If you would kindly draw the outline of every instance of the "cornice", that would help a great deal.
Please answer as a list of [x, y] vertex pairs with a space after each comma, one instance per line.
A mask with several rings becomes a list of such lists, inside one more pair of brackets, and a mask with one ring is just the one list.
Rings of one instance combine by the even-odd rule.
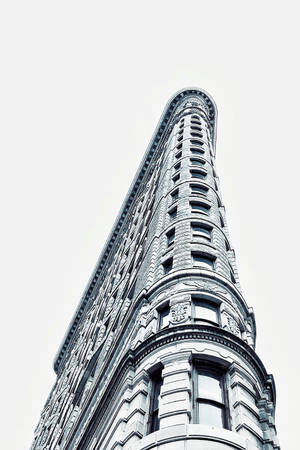
[[89, 280], [86, 288], [69, 326], [54, 360], [54, 369], [57, 374], [66, 351], [73, 337], [75, 331], [90, 301], [93, 297], [95, 292], [95, 287], [116, 240], [124, 222], [128, 215], [129, 210], [143, 181], [149, 173], [150, 167], [168, 132], [169, 125], [175, 117], [178, 109], [186, 98], [197, 97], [206, 104], [207, 114], [211, 129], [214, 149], [215, 149], [217, 109], [214, 100], [204, 90], [197, 88], [187, 88], [177, 92], [168, 102], [161, 117], [146, 151], [143, 159], [139, 167], [111, 231], [98, 260], [95, 268]]

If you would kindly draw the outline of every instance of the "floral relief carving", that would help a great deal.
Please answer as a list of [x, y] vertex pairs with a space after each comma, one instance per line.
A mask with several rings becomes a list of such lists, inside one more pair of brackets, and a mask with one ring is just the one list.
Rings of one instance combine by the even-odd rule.
[[236, 320], [231, 316], [227, 314], [226, 313], [227, 324], [226, 324], [229, 331], [238, 336], [241, 334], [239, 326]]
[[185, 302], [186, 303], [177, 303], [171, 306], [170, 310], [170, 314], [171, 322], [176, 324], [179, 323], [185, 322], [188, 318], [188, 311], [189, 303]]

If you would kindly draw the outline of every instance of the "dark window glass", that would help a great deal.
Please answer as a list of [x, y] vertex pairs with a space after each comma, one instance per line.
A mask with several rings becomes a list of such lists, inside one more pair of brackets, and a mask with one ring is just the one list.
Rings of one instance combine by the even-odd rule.
[[208, 214], [209, 210], [210, 210], [210, 206], [204, 203], [196, 202], [190, 202], [191, 207], [193, 212], [200, 212]]
[[170, 310], [169, 305], [168, 305], [159, 311], [159, 329], [165, 328], [165, 327], [169, 326], [169, 314]]
[[193, 132], [191, 132], [191, 136], [197, 138], [203, 138], [203, 135], [199, 133]]
[[190, 140], [191, 144], [194, 145], [200, 145], [200, 146], [205, 144], [201, 141], [197, 140]]
[[205, 161], [201, 160], [202, 159], [197, 159], [191, 158], [190, 161], [191, 165], [202, 166], [206, 165], [205, 164]]
[[206, 173], [205, 171], [197, 170], [192, 170], [190, 171], [191, 177], [196, 178], [205, 179], [207, 174]]
[[202, 237], [210, 241], [211, 239], [211, 228], [208, 227], [204, 225], [197, 223], [193, 223], [191, 224], [192, 228], [192, 233], [193, 237], [198, 237], [196, 236]]
[[167, 274], [172, 270], [173, 266], [173, 259], [171, 258], [169, 259], [165, 262], [163, 263], [164, 273]]
[[179, 170], [181, 166], [181, 162], [177, 163], [174, 167], [174, 171], [175, 171]]
[[190, 184], [191, 192], [193, 194], [203, 194], [203, 195], [207, 194], [208, 190], [208, 187], [202, 185], [194, 184]]
[[201, 127], [193, 126], [191, 126], [191, 129], [197, 131], [201, 132], [202, 131]]
[[173, 229], [167, 233], [167, 243], [168, 247], [174, 244], [175, 236], [175, 229]]
[[178, 207], [174, 208], [169, 212], [169, 216], [171, 220], [172, 219], [176, 218], [177, 214], [177, 208]]
[[182, 152], [178, 152], [175, 156], [176, 159], [180, 159], [182, 155]]
[[176, 201], [178, 198], [179, 194], [179, 190], [177, 189], [171, 193], [172, 202]]
[[190, 150], [192, 154], [197, 155], [202, 155], [206, 152], [202, 149], [191, 148]]
[[172, 178], [173, 182], [176, 183], [180, 178], [180, 174], [178, 174]]
[[158, 430], [159, 428], [159, 420], [158, 416], [159, 408], [159, 398], [161, 387], [163, 383], [161, 373], [161, 371], [152, 376], [152, 386], [150, 403], [149, 420], [149, 433], [151, 433]]

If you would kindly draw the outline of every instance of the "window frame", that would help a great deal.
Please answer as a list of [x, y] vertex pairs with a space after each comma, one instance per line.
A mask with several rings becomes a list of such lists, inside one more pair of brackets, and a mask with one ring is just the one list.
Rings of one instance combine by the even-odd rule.
[[[190, 183], [189, 186], [191, 190], [191, 195], [201, 195], [206, 197], [207, 194], [209, 190], [210, 189], [206, 186], [202, 185], [198, 183]], [[199, 189], [199, 191], [198, 191], [194, 189]]]
[[[203, 297], [192, 295], [191, 298], [191, 310], [192, 322], [195, 324], [201, 324], [205, 325], [206, 324], [214, 326], [220, 327], [221, 320], [220, 311], [220, 304], [218, 304], [214, 302]], [[215, 321], [208, 319], [196, 319], [196, 314], [195, 304], [207, 305], [207, 309], [211, 309], [215, 311], [216, 315], [216, 321]]]
[[[222, 411], [222, 425], [221, 429], [231, 430], [228, 390], [228, 384], [226, 380], [226, 369], [217, 364], [204, 360], [194, 360], [193, 363], [192, 373], [193, 385], [193, 402], [192, 406], [193, 412], [193, 423], [202, 425], [219, 427], [218, 426], [205, 423], [200, 423], [199, 414], [199, 403], [208, 404], [214, 406]], [[210, 376], [220, 379], [220, 389], [222, 398], [222, 402], [217, 401], [210, 398], [200, 397], [198, 388], [199, 384], [199, 380], [198, 375], [202, 374]]]
[[167, 241], [167, 248], [170, 248], [174, 246], [175, 238], [175, 227], [173, 228], [166, 233]]
[[174, 189], [170, 194], [171, 198], [172, 205], [174, 203], [178, 200], [179, 196], [179, 188]]
[[175, 185], [180, 179], [180, 172], [177, 172], [174, 176], [173, 174], [172, 180]]
[[[201, 252], [195, 251], [191, 251], [191, 254], [193, 266], [194, 267], [202, 268], [208, 270], [215, 270], [215, 267], [216, 257], [213, 255]], [[195, 257], [197, 257], [211, 261], [212, 264], [208, 267], [203, 265], [203, 266], [195, 264]]]
[[[159, 430], [160, 429], [159, 410], [159, 399], [161, 388], [163, 384], [162, 369], [159, 369], [150, 376], [151, 382], [150, 399], [149, 408], [148, 423], [148, 427], [147, 434], [149, 434]], [[157, 407], [154, 406], [157, 402]]]
[[191, 147], [190, 150], [191, 155], [194, 155], [196, 158], [196, 155], [200, 157], [204, 155], [205, 155], [205, 150], [201, 148], [199, 148]]
[[170, 220], [174, 220], [177, 216], [177, 206], [173, 207], [168, 211], [168, 212]]
[[[207, 171], [204, 169], [198, 169], [194, 168], [196, 169], [190, 169], [190, 174], [191, 178], [200, 179], [205, 179], [207, 176]], [[194, 175], [197, 174], [199, 175]]]
[[173, 257], [169, 257], [171, 258], [167, 258], [163, 263], [162, 261], [162, 265], [164, 270], [164, 275], [168, 275], [173, 269]]
[[[209, 215], [211, 207], [211, 205], [204, 202], [193, 200], [191, 201], [190, 202], [191, 212], [193, 213], [197, 213]], [[198, 208], [193, 205], [197, 205], [200, 207]], [[200, 208], [202, 207], [203, 209]]]
[[158, 324], [158, 330], [161, 330], [166, 328], [169, 326], [169, 322], [167, 326], [162, 326], [163, 322], [163, 318], [169, 316], [170, 314], [170, 307], [169, 303], [168, 303], [161, 305], [161, 307], [157, 309], [158, 315], [159, 315]]
[[[204, 224], [200, 222], [193, 222], [193, 221], [190, 223], [191, 227], [191, 232], [192, 238], [196, 237], [200, 237], [205, 239], [210, 242], [212, 242], [212, 232], [213, 228], [209, 225]], [[202, 232], [200, 231], [196, 232], [194, 228], [196, 226], [198, 226], [204, 230], [205, 230], [209, 233]]]
[[190, 166], [194, 168], [195, 167], [204, 167], [206, 163], [207, 162], [203, 159], [196, 157], [191, 157], [190, 160]]

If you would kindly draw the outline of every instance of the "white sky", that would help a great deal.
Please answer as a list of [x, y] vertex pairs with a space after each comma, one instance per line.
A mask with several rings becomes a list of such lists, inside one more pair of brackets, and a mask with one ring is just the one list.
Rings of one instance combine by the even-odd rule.
[[232, 241], [236, 251], [239, 272], [246, 301], [255, 309], [258, 330], [257, 351], [268, 371], [274, 374], [277, 388], [277, 429], [283, 450], [298, 449], [299, 383], [298, 334], [300, 311], [297, 291], [299, 276], [299, 103], [299, 14], [297, 1], [190, 0], [140, 1], [4, 1], [0, 7], [0, 30], [1, 160], [1, 251], [2, 299], [1, 342], [2, 346], [1, 449], [29, 449], [40, 413], [55, 379], [52, 362], [83, 291], [167, 100], [179, 89], [189, 86], [197, 86], [206, 90], [214, 97], [219, 111], [217, 149], [217, 167]]

